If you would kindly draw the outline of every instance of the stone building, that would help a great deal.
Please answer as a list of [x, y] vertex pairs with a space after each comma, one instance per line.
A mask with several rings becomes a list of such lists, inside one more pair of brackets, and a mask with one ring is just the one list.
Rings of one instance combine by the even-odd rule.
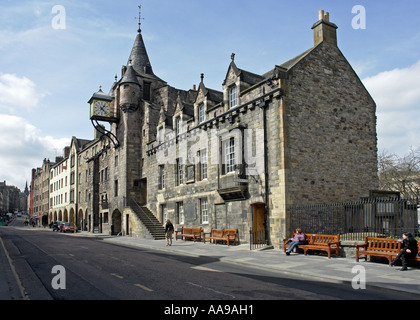
[[22, 193], [18, 187], [14, 186], [9, 186], [6, 181], [0, 181], [0, 214], [5, 213], [12, 213], [23, 210], [26, 208], [19, 206], [21, 205], [20, 201], [21, 193]]
[[34, 169], [33, 182], [33, 217], [37, 219], [36, 223], [40, 226], [44, 226], [48, 224], [48, 215], [50, 211], [50, 172], [51, 168], [54, 164], [48, 159], [44, 159], [43, 162], [42, 167]]
[[91, 232], [111, 234], [110, 215], [108, 205], [108, 200], [112, 189], [110, 171], [111, 164], [109, 160], [111, 155], [108, 151], [110, 142], [105, 139], [101, 139], [101, 134], [96, 130], [94, 139], [85, 144], [78, 153], [78, 162], [77, 160], [78, 172], [77, 201], [78, 219], [77, 224], [80, 229]]
[[69, 213], [68, 207], [70, 203], [70, 190], [69, 161], [69, 147], [64, 148], [64, 153], [63, 157], [57, 157], [55, 164], [51, 167], [50, 172], [50, 220], [55, 221], [69, 221], [68, 211]]
[[314, 42], [312, 47], [298, 56], [260, 75], [238, 68], [233, 53], [220, 91], [206, 87], [203, 73], [199, 86], [188, 90], [176, 89], [154, 74], [140, 28], [126, 66], [122, 67], [120, 80], [116, 79], [107, 95], [101, 89], [89, 99], [91, 119], [95, 126], [95, 138], [75, 149], [78, 169], [75, 177], [77, 184], [75, 203], [76, 224], [91, 231], [142, 237], [159, 237], [166, 219], [171, 219], [177, 226], [202, 227], [206, 232], [213, 228], [238, 229], [239, 241], [250, 242], [250, 232], [261, 232], [272, 245], [278, 245], [286, 235], [288, 223], [287, 206], [294, 204], [325, 203], [358, 199], [369, 195], [369, 190], [378, 190], [377, 162], [376, 105], [337, 45], [337, 26], [329, 21], [329, 14], [321, 11], [319, 19], [313, 26]]
[[83, 149], [84, 145], [90, 142], [89, 140], [85, 140], [72, 137], [70, 146], [65, 147], [63, 157], [57, 157], [55, 162], [49, 171], [49, 208], [50, 206], [48, 221], [58, 221], [69, 222], [77, 224], [81, 223], [76, 215], [79, 204], [81, 191], [78, 186], [82, 183], [82, 173], [80, 170], [80, 151]]

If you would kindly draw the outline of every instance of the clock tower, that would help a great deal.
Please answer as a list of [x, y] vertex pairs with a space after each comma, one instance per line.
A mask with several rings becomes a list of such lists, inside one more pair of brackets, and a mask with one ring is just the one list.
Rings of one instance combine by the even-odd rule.
[[90, 106], [90, 119], [100, 121], [115, 122], [118, 120], [116, 112], [114, 110], [112, 102], [113, 98], [103, 92], [101, 86], [98, 92], [94, 93], [88, 102]]
[[[126, 234], [130, 234], [130, 225], [133, 213], [127, 207], [135, 203], [139, 205], [145, 205], [147, 201], [147, 179], [141, 160], [145, 158], [144, 152], [148, 142], [144, 140], [143, 128], [154, 122], [154, 113], [149, 110], [162, 100], [166, 101], [167, 97], [153, 94], [157, 88], [166, 88], [166, 82], [155, 75], [150, 62], [142, 35], [139, 22], [139, 29], [126, 65], [121, 67], [121, 79], [116, 78], [108, 94], [104, 93], [101, 88], [89, 99], [90, 111], [90, 118], [97, 132], [101, 133], [102, 137], [110, 139], [114, 144], [114, 148], [108, 148], [102, 157], [95, 158], [97, 165], [97, 170], [108, 168], [108, 176], [112, 184], [107, 186], [107, 193], [109, 201], [109, 217], [113, 216], [112, 211], [116, 208], [127, 208], [122, 212], [121, 222]], [[98, 121], [110, 123], [110, 130], [106, 130]]]

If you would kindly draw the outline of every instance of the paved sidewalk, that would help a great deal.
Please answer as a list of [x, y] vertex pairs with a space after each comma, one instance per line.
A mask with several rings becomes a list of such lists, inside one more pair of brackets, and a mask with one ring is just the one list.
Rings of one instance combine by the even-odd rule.
[[178, 240], [173, 242], [172, 246], [166, 246], [166, 240], [153, 240], [128, 237], [117, 237], [94, 235], [82, 232], [76, 235], [81, 236], [85, 235], [98, 237], [107, 242], [122, 245], [146, 248], [172, 253], [200, 257], [198, 256], [212, 257], [224, 262], [250, 266], [260, 269], [268, 269], [286, 274], [308, 277], [312, 280], [327, 281], [347, 284], [351, 287], [354, 280], [362, 275], [361, 270], [365, 271], [366, 287], [374, 287], [386, 290], [392, 290], [412, 293], [414, 298], [420, 298], [420, 271], [419, 264], [403, 272], [399, 271], [400, 267], [389, 267], [387, 263], [375, 262], [366, 262], [362, 259], [357, 263], [354, 259], [333, 257], [329, 259], [323, 255], [314, 255], [292, 254], [288, 257], [280, 249], [256, 250], [250, 250], [249, 244], [230, 246], [218, 244]]
[[[99, 240], [118, 245], [137, 247], [170, 253], [198, 257], [211, 257], [220, 261], [279, 272], [286, 275], [299, 276], [315, 281], [327, 281], [346, 284], [352, 287], [353, 279], [362, 275], [360, 268], [365, 272], [366, 288], [374, 287], [386, 290], [412, 293], [414, 299], [420, 299], [420, 271], [419, 264], [403, 272], [399, 271], [400, 267], [389, 267], [387, 263], [369, 262], [362, 260], [357, 264], [355, 259], [341, 258], [334, 258], [329, 259], [324, 255], [314, 255], [292, 254], [288, 257], [280, 249], [256, 250], [249, 250], [249, 244], [233, 246], [218, 244], [178, 240], [173, 242], [173, 246], [166, 246], [166, 240], [153, 240], [128, 237], [119, 237], [83, 232], [68, 235], [80, 237], [93, 237]], [[0, 242], [0, 300], [21, 300], [19, 289], [14, 280], [14, 275], [3, 247]], [[30, 228], [35, 231], [46, 229]]]

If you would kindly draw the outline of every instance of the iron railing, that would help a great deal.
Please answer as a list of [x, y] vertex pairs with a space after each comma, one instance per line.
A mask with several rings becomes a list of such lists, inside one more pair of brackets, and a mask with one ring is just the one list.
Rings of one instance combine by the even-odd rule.
[[251, 229], [250, 232], [250, 242], [249, 240], [250, 246], [250, 250], [252, 250], [264, 247], [268, 245], [268, 240], [266, 237], [266, 233], [264, 229], [255, 231]]
[[400, 238], [403, 232], [410, 232], [414, 235], [419, 236], [419, 199], [368, 199], [359, 201], [328, 204], [304, 205], [290, 206], [287, 208], [290, 219], [290, 227], [288, 231], [290, 236], [297, 228], [301, 228], [303, 232], [317, 234], [340, 234], [340, 240], [364, 240], [366, 236]]

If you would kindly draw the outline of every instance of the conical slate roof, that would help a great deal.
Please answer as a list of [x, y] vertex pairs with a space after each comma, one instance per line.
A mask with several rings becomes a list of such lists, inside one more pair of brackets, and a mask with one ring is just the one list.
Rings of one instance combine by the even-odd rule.
[[155, 76], [153, 72], [152, 68], [146, 49], [141, 32], [140, 30], [139, 30], [128, 61], [127, 65], [131, 64], [136, 72], [141, 75], [148, 75]]
[[132, 65], [130, 64], [129, 64], [125, 73], [121, 81], [121, 83], [134, 83], [138, 84], [138, 80], [136, 74], [136, 73]]

